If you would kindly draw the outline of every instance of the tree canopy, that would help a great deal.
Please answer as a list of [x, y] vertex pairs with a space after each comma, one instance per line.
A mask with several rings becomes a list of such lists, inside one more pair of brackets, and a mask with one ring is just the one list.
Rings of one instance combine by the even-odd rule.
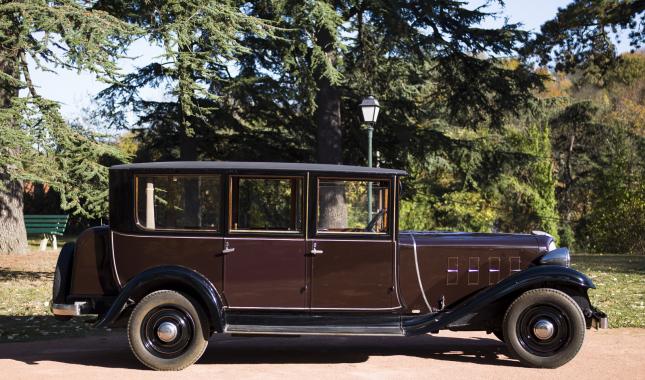
[[612, 36], [616, 39], [627, 38], [634, 51], [640, 48], [645, 40], [645, 1], [639, 0], [575, 0], [563, 8], [559, 9], [556, 16], [542, 25], [540, 33], [524, 47], [525, 54], [536, 56], [542, 65], [553, 64], [557, 71], [573, 72], [577, 71], [595, 81], [616, 61], [617, 55]]
[[83, 2], [69, 1], [51, 2], [33, 0], [29, 1], [0, 1], [0, 213], [0, 252], [12, 252], [25, 251], [26, 238], [22, 214], [23, 181], [46, 183], [61, 193], [62, 208], [89, 217], [97, 217], [106, 214], [107, 204], [105, 199], [107, 176], [106, 160], [110, 161], [125, 159], [118, 150], [104, 144], [92, 133], [69, 126], [60, 116], [58, 104], [39, 95], [36, 84], [32, 82], [29, 67], [30, 59], [40, 70], [53, 70], [60, 68], [92, 71], [106, 80], [113, 80], [117, 74], [115, 59], [123, 50], [136, 31], [128, 25], [105, 12], [89, 10]]
[[[643, 172], [645, 117], [644, 54], [617, 54], [612, 37], [627, 35], [635, 51], [644, 39], [644, 1], [574, 0], [533, 35], [511, 22], [492, 28], [481, 28], [482, 21], [501, 15], [491, 12], [491, 1], [477, 8], [456, 0], [374, 2], [365, 0], [152, 1], [130, 0], [82, 2], [69, 0], [54, 2], [31, 1], [0, 1], [0, 175], [3, 182], [2, 205], [17, 215], [21, 208], [22, 181], [49, 183], [61, 196], [62, 207], [85, 217], [101, 217], [106, 211], [106, 166], [132, 155], [136, 161], [206, 159], [342, 163], [364, 165], [367, 161], [367, 141], [357, 105], [364, 96], [375, 95], [383, 107], [373, 136], [381, 165], [407, 169], [411, 175], [404, 182], [401, 226], [405, 228], [492, 231], [544, 230], [560, 238], [561, 243], [585, 250], [612, 252], [643, 252], [645, 229], [640, 216], [644, 205]], [[39, 96], [29, 74], [29, 61], [42, 70], [68, 68], [93, 71], [110, 85], [98, 95], [93, 122], [120, 136], [116, 144], [77, 124], [62, 120], [57, 104]], [[121, 73], [116, 63], [131, 41], [140, 38], [160, 48], [162, 53], [131, 72]], [[143, 88], [157, 88], [164, 96], [154, 101], [141, 96]], [[11, 219], [0, 217], [0, 230]]]

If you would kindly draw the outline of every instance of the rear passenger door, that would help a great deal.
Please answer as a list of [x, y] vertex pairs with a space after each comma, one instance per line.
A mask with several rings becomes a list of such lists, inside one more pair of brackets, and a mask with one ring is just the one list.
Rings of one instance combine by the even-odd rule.
[[[186, 267], [199, 272], [210, 280], [217, 289], [222, 288], [223, 260], [222, 256], [223, 238], [222, 212], [223, 206], [223, 176], [219, 174], [159, 174], [143, 174], [135, 176], [135, 216], [136, 227], [134, 231], [125, 233], [112, 230], [112, 245], [114, 253], [114, 263], [119, 281], [123, 284], [144, 270], [163, 265], [174, 265]], [[97, 263], [85, 262], [82, 270], [90, 270], [91, 266], [96, 267]], [[94, 285], [86, 289], [96, 289]]]
[[304, 223], [304, 176], [269, 176], [233, 175], [228, 177], [229, 187], [228, 229], [224, 242], [224, 259], [225, 265], [224, 292], [229, 308], [280, 309], [302, 309], [306, 307], [306, 283]]

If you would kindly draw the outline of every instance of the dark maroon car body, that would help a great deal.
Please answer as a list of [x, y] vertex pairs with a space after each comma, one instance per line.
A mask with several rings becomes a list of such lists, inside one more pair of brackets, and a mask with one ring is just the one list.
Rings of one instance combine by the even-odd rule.
[[[97, 326], [115, 325], [125, 320], [138, 300], [155, 290], [170, 289], [186, 293], [197, 300], [207, 315], [209, 332], [260, 334], [333, 334], [408, 335], [434, 332], [441, 329], [498, 331], [509, 305], [522, 293], [535, 288], [552, 288], [567, 292], [578, 304], [588, 327], [604, 316], [590, 305], [586, 290], [594, 287], [591, 279], [568, 267], [568, 250], [556, 249], [553, 237], [543, 233], [502, 234], [398, 231], [398, 202], [400, 194], [400, 179], [407, 174], [400, 170], [333, 165], [271, 163], [205, 162], [176, 162], [121, 165], [110, 168], [110, 225], [87, 229], [58, 261], [53, 299], [53, 311], [60, 316], [98, 314]], [[218, 175], [221, 181], [221, 207], [217, 230], [146, 229], [138, 222], [136, 177], [151, 175]], [[238, 176], [281, 178], [297, 178], [302, 184], [302, 227], [295, 231], [233, 231], [231, 213], [235, 187], [231, 184]], [[386, 184], [389, 209], [383, 217], [387, 230], [381, 234], [343, 233], [322, 233], [317, 226], [318, 181], [325, 178], [381, 181]], [[557, 260], [550, 262], [549, 256], [552, 251]]]

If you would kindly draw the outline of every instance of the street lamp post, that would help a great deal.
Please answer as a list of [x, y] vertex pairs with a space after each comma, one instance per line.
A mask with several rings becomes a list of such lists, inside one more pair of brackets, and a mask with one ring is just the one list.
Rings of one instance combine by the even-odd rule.
[[[362, 100], [360, 105], [364, 121], [368, 126], [367, 130], [368, 132], [368, 167], [372, 167], [372, 141], [374, 126], [377, 120], [380, 108], [378, 100], [372, 96], [368, 96]], [[368, 184], [368, 224], [372, 219], [372, 183], [371, 180]]]

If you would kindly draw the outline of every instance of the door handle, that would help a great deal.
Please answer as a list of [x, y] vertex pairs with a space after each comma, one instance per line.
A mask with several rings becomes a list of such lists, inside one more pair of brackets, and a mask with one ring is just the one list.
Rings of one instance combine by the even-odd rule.
[[235, 248], [231, 248], [229, 242], [227, 241], [226, 240], [224, 249], [222, 251], [223, 254], [226, 254], [231, 253], [235, 251]]
[[316, 255], [321, 254], [325, 251], [321, 250], [318, 250], [317, 248], [317, 244], [315, 241], [312, 246], [312, 250], [310, 252], [311, 254], [315, 256]]

